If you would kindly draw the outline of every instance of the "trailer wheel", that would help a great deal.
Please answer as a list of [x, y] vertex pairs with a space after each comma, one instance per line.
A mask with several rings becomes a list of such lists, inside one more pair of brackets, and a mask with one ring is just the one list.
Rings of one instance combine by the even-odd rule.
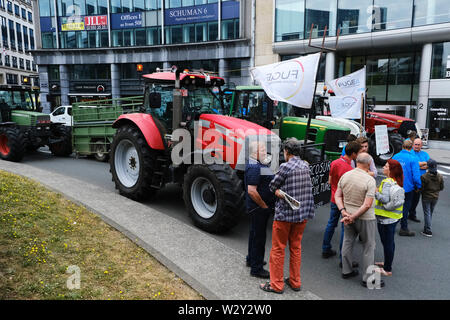
[[72, 146], [71, 129], [72, 128], [61, 125], [56, 127], [55, 127], [53, 131], [53, 134], [55, 138], [62, 138], [62, 141], [55, 143], [50, 144], [49, 147], [50, 150], [53, 155], [61, 157], [67, 157], [71, 155], [72, 153]]
[[107, 162], [109, 157], [109, 155], [106, 149], [106, 147], [104, 143], [102, 142], [96, 142], [94, 146], [94, 156], [97, 161], [103, 162]]
[[112, 179], [120, 194], [129, 198], [137, 201], [153, 197], [158, 189], [152, 186], [152, 178], [157, 164], [156, 157], [156, 152], [149, 147], [144, 137], [138, 128], [131, 126], [121, 126], [117, 131], [111, 144], [110, 159], [110, 171], [112, 175]]
[[375, 163], [381, 166], [383, 166], [386, 164], [387, 160], [391, 159], [393, 156], [402, 150], [404, 139], [400, 134], [396, 133], [393, 133], [389, 134], [389, 145], [390, 149], [388, 153], [377, 155], [376, 152], [376, 141], [374, 135], [372, 137], [371, 142], [370, 153], [374, 159]]
[[25, 152], [25, 141], [24, 137], [19, 128], [15, 127], [0, 127], [0, 157], [2, 160], [6, 160], [10, 161], [19, 162], [21, 161]]
[[184, 178], [183, 192], [183, 196], [186, 207], [195, 225], [201, 229], [213, 233], [222, 233], [232, 228], [239, 222], [239, 218], [244, 211], [245, 201], [245, 194], [242, 181], [238, 177], [235, 171], [228, 165], [193, 165], [189, 167]]

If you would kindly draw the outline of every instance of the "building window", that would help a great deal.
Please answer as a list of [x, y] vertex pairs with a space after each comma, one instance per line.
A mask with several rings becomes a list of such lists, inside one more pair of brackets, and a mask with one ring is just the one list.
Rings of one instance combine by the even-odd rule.
[[7, 1], [7, 8], [8, 12], [12, 14], [13, 12], [12, 2], [11, 1]]
[[14, 7], [14, 11], [16, 16], [19, 17], [20, 17], [20, 9], [19, 5], [15, 4]]
[[450, 140], [450, 99], [430, 99], [428, 105], [428, 119], [427, 128], [430, 128], [429, 139], [434, 140]]
[[1, 26], [2, 40], [3, 46], [5, 49], [9, 49], [8, 38], [7, 22], [6, 18], [2, 17], [1, 18]]
[[21, 16], [24, 20], [25, 19], [27, 18], [26, 11], [24, 8], [21, 8]]
[[229, 60], [228, 61], [228, 72], [225, 73], [225, 77], [241, 77], [242, 73], [242, 60], [238, 59], [231, 59]]
[[19, 58], [19, 68], [21, 69], [25, 69], [24, 60], [23, 58]]
[[39, 6], [40, 16], [43, 17], [55, 16], [54, 2], [53, 0], [39, 0]]
[[11, 74], [7, 73], [6, 76], [7, 84], [16, 84], [17, 86], [18, 82], [18, 75], [14, 74]]
[[42, 40], [42, 47], [45, 49], [52, 48], [56, 48], [56, 33], [48, 32], [50, 33], [43, 33], [41, 34]]
[[450, 22], [450, 2], [446, 0], [414, 0], [414, 26], [418, 26], [432, 24], [437, 24], [441, 23]]
[[325, 28], [327, 25], [327, 36], [334, 36], [336, 33], [336, 25], [337, 1], [321, 0], [306, 0], [306, 19], [306, 37], [309, 38], [311, 25], [314, 24], [314, 27], [312, 31], [312, 38], [323, 37]]
[[433, 44], [432, 64], [431, 77], [433, 79], [450, 79], [450, 42], [443, 43], [437, 43]]
[[33, 49], [34, 51], [35, 47], [34, 32], [30, 27], [29, 31], [30, 41], [30, 47], [32, 51]]
[[412, 21], [413, 1], [407, 0], [399, 0], [395, 1], [387, 0], [374, 0], [373, 13], [373, 31], [383, 30], [387, 30], [403, 28], [408, 28], [412, 26]]
[[31, 71], [31, 64], [30, 60], [26, 60], [26, 70]]
[[14, 22], [12, 20], [8, 20], [9, 24], [10, 38], [10, 44], [12, 49], [15, 50], [16, 50], [16, 42], [15, 37]]
[[223, 40], [232, 39], [238, 39], [239, 37], [239, 19], [231, 19], [229, 20], [224, 20], [223, 19], [221, 28], [222, 32], [222, 38]]
[[31, 23], [33, 23], [33, 17], [32, 12], [28, 12], [28, 21]]
[[370, 9], [374, 0], [361, 0], [357, 1], [351, 0], [339, 0], [338, 3], [337, 20], [338, 28], [340, 28], [340, 34], [343, 35], [358, 33], [371, 32], [371, 20], [372, 18]]
[[303, 39], [304, 37], [304, 24], [305, 4], [304, 0], [299, 1], [285, 0], [276, 0], [275, 19], [275, 41], [283, 41]]
[[24, 46], [26, 52], [27, 51], [29, 50], [29, 45], [28, 28], [24, 26], [23, 27]]
[[32, 62], [32, 69], [33, 71], [37, 71], [37, 68], [36, 63]]
[[11, 63], [10, 65], [10, 56], [9, 55], [5, 55], [5, 66], [6, 66], [10, 67]]
[[48, 79], [51, 81], [60, 80], [59, 66], [57, 65], [49, 65], [47, 69], [48, 73]]
[[16, 23], [17, 36], [18, 50], [23, 52], [23, 48], [22, 35], [22, 26], [18, 23]]
[[17, 68], [18, 66], [18, 64], [17, 57], [13, 56], [12, 57], [12, 67]]
[[5, 0], [0, 0], [0, 7], [1, 9], [5, 9]]
[[70, 80], [108, 80], [111, 78], [110, 71], [111, 69], [109, 64], [99, 65], [91, 65], [85, 64], [87, 65], [69, 65], [69, 76]]

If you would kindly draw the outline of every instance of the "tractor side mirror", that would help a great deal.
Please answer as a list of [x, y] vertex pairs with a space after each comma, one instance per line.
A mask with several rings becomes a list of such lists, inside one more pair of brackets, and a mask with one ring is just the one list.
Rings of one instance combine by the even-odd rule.
[[159, 109], [161, 106], [161, 94], [157, 92], [151, 92], [153, 93], [149, 93], [149, 104], [150, 108], [152, 108]]

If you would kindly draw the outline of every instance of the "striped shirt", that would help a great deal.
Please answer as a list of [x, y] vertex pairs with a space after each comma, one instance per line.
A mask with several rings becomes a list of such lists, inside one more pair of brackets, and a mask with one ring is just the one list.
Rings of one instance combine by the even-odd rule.
[[300, 208], [294, 211], [284, 199], [278, 199], [275, 206], [275, 213], [274, 220], [278, 221], [296, 223], [314, 218], [314, 200], [312, 190], [312, 184], [310, 176], [310, 169], [308, 164], [297, 157], [292, 157], [289, 161], [281, 165], [279, 171], [269, 185], [271, 191], [275, 192], [278, 188], [300, 202]]

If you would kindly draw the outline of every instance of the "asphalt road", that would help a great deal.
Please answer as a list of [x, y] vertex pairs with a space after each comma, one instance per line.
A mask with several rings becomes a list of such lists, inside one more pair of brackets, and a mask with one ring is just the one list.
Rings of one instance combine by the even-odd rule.
[[[314, 219], [308, 222], [302, 243], [302, 287], [325, 299], [450, 299], [450, 275], [449, 271], [450, 255], [449, 245], [450, 241], [450, 214], [448, 209], [450, 205], [450, 165], [437, 167], [444, 176], [446, 188], [441, 194], [433, 218], [433, 238], [426, 238], [419, 233], [423, 228], [423, 214], [420, 203], [418, 207], [418, 216], [422, 223], [410, 222], [409, 228], [417, 233], [415, 237], [396, 237], [396, 248], [392, 277], [384, 277], [387, 286], [380, 290], [368, 290], [359, 285], [360, 278], [345, 280], [341, 278], [338, 255], [326, 260], [321, 258], [321, 247], [323, 234], [329, 215], [329, 205], [319, 208]], [[24, 158], [23, 163], [42, 169], [76, 178], [87, 183], [96, 185], [113, 192], [115, 191], [107, 163], [101, 163], [92, 159], [58, 158], [52, 156], [45, 150], [41, 150]], [[187, 224], [192, 224], [183, 205], [181, 186], [169, 184], [156, 199], [145, 204]], [[248, 217], [243, 216], [239, 225], [224, 235], [210, 235], [224, 244], [246, 255], [249, 224]], [[383, 261], [382, 247], [377, 234], [376, 261]], [[266, 255], [268, 261], [271, 244], [271, 225], [269, 222]], [[361, 244], [356, 243], [354, 261], [359, 261], [362, 250]], [[332, 243], [334, 249], [338, 247], [340, 228], [337, 228]], [[287, 256], [284, 273], [288, 276]], [[382, 178], [377, 178], [378, 184]]]

